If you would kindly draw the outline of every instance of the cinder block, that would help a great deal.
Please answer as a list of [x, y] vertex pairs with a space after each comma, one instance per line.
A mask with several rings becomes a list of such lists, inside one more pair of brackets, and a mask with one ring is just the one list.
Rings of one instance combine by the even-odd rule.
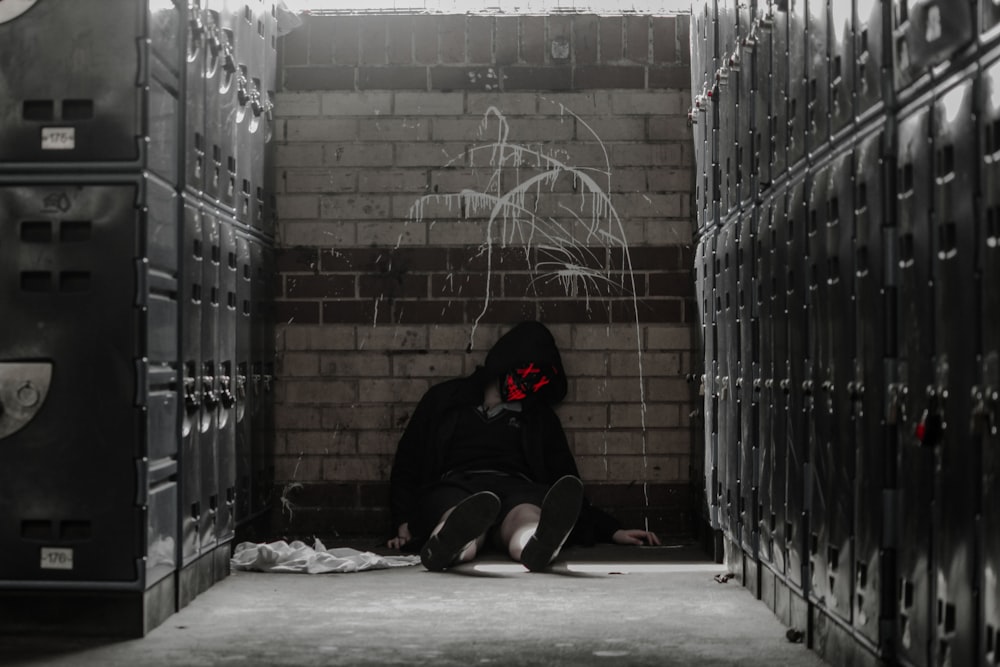
[[382, 479], [387, 477], [391, 461], [388, 457], [380, 456], [364, 456], [328, 458], [324, 463], [322, 471], [322, 479], [326, 481], [352, 481]]
[[520, 62], [538, 65], [544, 64], [547, 48], [547, 44], [545, 36], [545, 18], [541, 16], [521, 16], [520, 21]]
[[281, 219], [280, 233], [282, 242], [291, 245], [301, 245], [319, 247], [325, 247], [343, 245], [354, 245], [356, 241], [356, 222], [326, 221], [300, 221]]
[[281, 376], [304, 377], [316, 377], [319, 373], [319, 355], [313, 352], [286, 352], [278, 357], [278, 374]]
[[607, 91], [586, 91], [588, 92], [560, 93], [546, 93], [538, 95], [538, 113], [573, 114], [584, 116], [599, 116], [608, 115], [611, 111], [611, 93]]
[[282, 194], [276, 195], [277, 209], [277, 214], [279, 218], [298, 219], [310, 219], [319, 217], [319, 197], [315, 195], [303, 195]]
[[358, 440], [357, 445], [358, 453], [364, 455], [372, 455], [391, 456], [395, 454], [401, 433], [401, 431], [392, 431], [382, 430], [378, 431], [364, 430], [358, 433]]
[[366, 17], [360, 16], [336, 16], [329, 19], [333, 33], [332, 44], [332, 56], [334, 62], [343, 65], [357, 65], [360, 60], [360, 39], [362, 24]]
[[367, 170], [360, 172], [358, 190], [363, 193], [369, 193], [373, 196], [380, 193], [403, 192], [422, 194], [428, 190], [428, 177], [426, 171], [414, 169], [404, 170], [395, 169], [393, 170]]
[[533, 115], [536, 111], [538, 96], [532, 93], [509, 93], [493, 92], [485, 93], [469, 92], [466, 98], [466, 111], [470, 114], [485, 114], [492, 106], [505, 115], [513, 116], [518, 115]]
[[300, 93], [288, 92], [277, 92], [273, 99], [275, 105], [274, 113], [277, 118], [285, 118], [307, 116], [317, 116], [321, 114], [321, 97], [319, 93], [307, 92]]
[[386, 17], [388, 37], [388, 61], [390, 65], [405, 65], [413, 62], [414, 16], [408, 15], [393, 14]]
[[686, 196], [672, 193], [667, 194], [653, 193], [646, 194], [640, 193], [622, 193], [615, 196], [614, 201], [616, 209], [621, 217], [633, 219], [640, 218], [678, 218], [683, 215], [681, 204], [682, 198]]
[[680, 65], [666, 65], [650, 66], [648, 72], [649, 89], [667, 89], [678, 93], [682, 93], [690, 88], [690, 65], [682, 64]]
[[359, 194], [350, 194], [346, 195], [328, 195], [320, 198], [320, 215], [325, 218], [334, 218], [362, 220], [373, 219], [385, 219], [389, 217], [390, 211], [390, 202], [389, 197]]
[[694, 233], [693, 226], [689, 219], [684, 219], [683, 209], [682, 207], [681, 219], [669, 220], [647, 220], [644, 224], [644, 229], [641, 233], [637, 233], [631, 238], [642, 238], [644, 242], [656, 245], [671, 245], [683, 243], [690, 243]]
[[598, 36], [599, 19], [597, 15], [585, 14], [578, 14], [573, 16], [573, 61], [578, 64], [591, 64], [597, 62], [599, 45]]
[[647, 381], [636, 378], [606, 378], [594, 379], [587, 382], [577, 383], [575, 400], [582, 402], [601, 403], [613, 401], [617, 403], [624, 402], [637, 402], [641, 400], [643, 386]]
[[463, 373], [462, 354], [437, 352], [438, 353], [416, 354], [401, 353], [392, 357], [392, 377], [407, 378], [440, 378], [457, 377]]
[[679, 462], [677, 457], [659, 456], [638, 456], [621, 456], [613, 457], [610, 461], [608, 479], [612, 481], [642, 481], [671, 482], [680, 480]]
[[356, 68], [341, 66], [313, 66], [289, 67], [284, 70], [283, 81], [284, 91], [316, 91], [349, 90], [355, 87]]
[[428, 140], [430, 124], [426, 119], [380, 117], [365, 119], [359, 119], [357, 138], [364, 141], [411, 141]]
[[[677, 61], [678, 44], [677, 39], [677, 17], [671, 16], [656, 16], [651, 19], [652, 29], [653, 63], [673, 63]], [[680, 46], [686, 50], [688, 46], [687, 41]]]
[[379, 351], [385, 350], [391, 352], [403, 350], [420, 350], [428, 348], [428, 332], [426, 327], [420, 326], [404, 326], [393, 325], [389, 326], [372, 327], [368, 326], [358, 328], [358, 343], [357, 348], [360, 352], [364, 350]]
[[601, 456], [590, 456], [584, 455], [576, 457], [576, 462], [581, 479], [585, 482], [598, 481], [607, 481], [609, 464], [606, 458]]
[[285, 434], [285, 442], [284, 453], [291, 455], [314, 455], [329, 456], [352, 455], [357, 453], [356, 434], [339, 429], [325, 429], [314, 431], [290, 431]]
[[[566, 91], [572, 89], [572, 69], [568, 67], [553, 67], [512, 65], [503, 67], [501, 77], [503, 90], [507, 91], [524, 90], [547, 91]], [[538, 17], [524, 17], [524, 19], [540, 18]]]
[[639, 343], [635, 326], [627, 324], [593, 325], [582, 324], [573, 327], [571, 348], [578, 350], [636, 350]]
[[494, 117], [486, 120], [474, 117], [458, 117], [456, 118], [434, 118], [432, 122], [431, 138], [436, 141], [450, 141], [463, 140], [473, 142], [481, 142], [490, 140], [498, 135], [498, 122]]
[[464, 351], [467, 357], [471, 357], [477, 364], [483, 362], [485, 354], [500, 336], [500, 328], [494, 325], [483, 325], [476, 327], [474, 333], [472, 324], [454, 326], [433, 326], [429, 328], [429, 349], [436, 350]]
[[[677, 376], [680, 372], [680, 354], [675, 352], [660, 352], [643, 350], [641, 357], [642, 373], [644, 377], [649, 378], [660, 376]], [[609, 370], [613, 377], [638, 376], [639, 372], [640, 356], [636, 350], [627, 352], [614, 352], [610, 354]]]
[[430, 115], [434, 116], [449, 115], [461, 115], [464, 111], [464, 98], [462, 93], [422, 92], [396, 92], [394, 114], [399, 115]]
[[322, 467], [323, 457], [317, 456], [276, 456], [274, 461], [275, 465], [274, 475], [276, 484], [282, 484], [288, 482], [319, 481], [322, 477]]
[[318, 356], [318, 367], [321, 375], [325, 377], [344, 378], [350, 378], [354, 377], [367, 378], [389, 375], [389, 358], [384, 352], [378, 351], [365, 352], [355, 351], [345, 351], [333, 353], [324, 353]]
[[388, 62], [387, 17], [383, 15], [368, 14], [363, 16], [360, 23], [361, 57], [361, 64], [368, 65], [383, 65]]
[[292, 326], [285, 329], [283, 333], [284, 350], [320, 351], [325, 350], [356, 350], [356, 344], [355, 327], [349, 326], [323, 325], [325, 326]]
[[448, 63], [466, 63], [465, 51], [466, 41], [466, 17], [452, 15], [439, 17], [439, 57], [441, 62]]
[[644, 412], [642, 404], [615, 404], [610, 406], [610, 427], [615, 428], [641, 428], [645, 419], [645, 428], [676, 428], [680, 426], [679, 421], [678, 405], [673, 403], [653, 402], [647, 399]]
[[571, 140], [577, 131], [572, 117], [562, 116], [555, 118], [535, 118], [513, 117], [507, 120], [510, 128], [509, 142], [514, 143], [537, 141], [554, 142]]
[[595, 137], [602, 141], [644, 141], [646, 137], [646, 119], [639, 117], [627, 117], [623, 118], [609, 117], [597, 117], [589, 116], [580, 118], [577, 122], [577, 138], [586, 141], [592, 141]]
[[644, 67], [635, 65], [582, 65], [575, 68], [573, 74], [573, 88], [578, 90], [589, 89], [644, 89], [646, 85], [646, 71]]
[[394, 144], [395, 154], [395, 164], [400, 167], [423, 166], [465, 166], [468, 162], [466, 151], [468, 145], [464, 142], [452, 142], [448, 143], [438, 142], [433, 143], [425, 142], [398, 142]]
[[466, 217], [476, 211], [468, 209], [469, 197], [461, 193], [451, 193], [430, 194], [420, 197], [415, 197], [411, 195], [397, 195], [392, 198], [393, 212], [396, 219], [403, 218], [413, 222], [444, 220], [453, 220]]
[[614, 197], [619, 193], [638, 193], [647, 191], [647, 174], [646, 170], [639, 168], [618, 168], [611, 174], [610, 183], [608, 190], [612, 197], [612, 204], [614, 201]]
[[275, 428], [280, 431], [316, 429], [320, 428], [321, 420], [321, 413], [319, 408], [279, 404], [274, 406], [274, 418]]
[[431, 383], [425, 379], [380, 379], [368, 378], [359, 381], [359, 398], [362, 403], [386, 403], [395, 404], [401, 402], [417, 402], [423, 394], [429, 387]]
[[640, 143], [630, 144], [623, 143], [611, 145], [612, 165], [617, 166], [646, 166], [650, 167], [663, 166], [677, 166], [682, 164], [681, 144], [677, 143], [661, 144], [644, 144]]
[[515, 16], [495, 16], [495, 53], [494, 57], [496, 64], [501, 66], [514, 63], [518, 61], [519, 26], [520, 18]]
[[285, 190], [289, 193], [316, 193], [353, 192], [357, 190], [357, 171], [342, 169], [289, 169], [285, 172]]
[[680, 115], [682, 111], [681, 105], [683, 96], [677, 91], [662, 91], [632, 92], [615, 93], [612, 98], [612, 113], [623, 115]]
[[629, 60], [640, 63], [648, 63], [651, 49], [650, 28], [650, 17], [638, 15], [629, 15], [624, 17], [626, 32], [626, 55]]
[[640, 453], [642, 449], [642, 432], [627, 430], [589, 430], [573, 432], [574, 453], [578, 456], [596, 456], [630, 454]]
[[430, 89], [443, 92], [462, 91], [492, 91], [500, 89], [500, 84], [498, 70], [491, 66], [446, 65], [429, 68], [430, 84]]
[[323, 164], [323, 146], [314, 144], [289, 144], [279, 143], [275, 148], [275, 167], [296, 167], [319, 166]]
[[377, 222], [366, 221], [357, 223], [357, 245], [407, 246], [422, 246], [427, 245], [427, 224], [407, 222]]
[[467, 20], [466, 30], [467, 36], [467, 62], [472, 63], [493, 63], [493, 23], [494, 19], [492, 16], [470, 15]]
[[564, 427], [572, 429], [603, 429], [609, 426], [609, 407], [601, 404], [591, 405], [571, 404], [563, 403], [557, 407], [556, 411]]
[[308, 404], [323, 405], [340, 402], [352, 402], [356, 400], [356, 382], [352, 381], [297, 380], [287, 380], [286, 385], [286, 396], [288, 404]]
[[649, 386], [648, 399], [658, 402], [676, 402], [685, 403], [690, 402], [693, 398], [693, 391], [691, 385], [687, 382], [685, 378], [658, 378], [654, 377], [649, 379]]
[[600, 17], [599, 29], [600, 47], [600, 62], [611, 63], [620, 61], [624, 56], [623, 20], [621, 16]]
[[366, 117], [392, 114], [392, 93], [387, 91], [346, 91], [342, 92], [325, 93], [321, 97], [321, 104], [322, 114], [326, 116], [361, 116]]
[[648, 170], [649, 191], [654, 192], [664, 192], [683, 193], [682, 198], [687, 198], [694, 189], [694, 173], [692, 169], [684, 168], [654, 168]]
[[647, 433], [646, 445], [647, 453], [653, 455], [663, 455], [667, 456], [686, 455], [691, 452], [692, 438], [690, 430], [680, 428], [676, 429], [650, 429]]
[[359, 430], [370, 429], [375, 430], [391, 427], [391, 409], [384, 405], [372, 406], [363, 406], [353, 403], [346, 402], [339, 405], [332, 405], [322, 409], [322, 424], [324, 429], [335, 430]]
[[438, 17], [431, 15], [415, 15], [413, 19], [413, 32], [415, 63], [434, 64], [438, 62]]
[[322, 145], [324, 151], [323, 164], [334, 166], [348, 167], [355, 166], [367, 166], [374, 167], [391, 166], [393, 162], [393, 144], [385, 142], [360, 144], [350, 143], [331, 143]]
[[391, 90], [426, 90], [428, 86], [428, 72], [425, 66], [406, 66], [394, 65], [392, 66], [366, 66], [358, 69], [358, 87], [362, 89]]
[[583, 352], [570, 348], [561, 350], [562, 360], [571, 384], [578, 382], [587, 382], [594, 381], [593, 378], [602, 378], [608, 375], [608, 355], [602, 351]]
[[341, 141], [352, 140], [357, 137], [358, 130], [357, 121], [352, 119], [308, 118], [310, 119], [291, 118], [286, 121], [286, 136], [288, 141], [293, 142], [328, 141]]

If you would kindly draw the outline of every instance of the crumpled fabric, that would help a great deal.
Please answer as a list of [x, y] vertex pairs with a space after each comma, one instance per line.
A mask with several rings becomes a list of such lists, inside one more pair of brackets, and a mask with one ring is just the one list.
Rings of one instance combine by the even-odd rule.
[[311, 574], [334, 573], [347, 573], [368, 570], [410, 566], [420, 563], [419, 556], [383, 556], [350, 548], [337, 548], [327, 549], [318, 538], [312, 548], [298, 540], [288, 543], [284, 541], [261, 543], [244, 542], [236, 545], [231, 561], [231, 567], [235, 570], [280, 573], [302, 573]]

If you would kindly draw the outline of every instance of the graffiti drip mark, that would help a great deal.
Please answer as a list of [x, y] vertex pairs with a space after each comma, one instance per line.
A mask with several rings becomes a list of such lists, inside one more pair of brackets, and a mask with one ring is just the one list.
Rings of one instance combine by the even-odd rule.
[[[556, 282], [567, 296], [584, 299], [589, 313], [591, 299], [606, 295], [630, 295], [633, 306], [639, 377], [643, 467], [647, 468], [646, 404], [643, 383], [642, 350], [637, 293], [625, 228], [610, 196], [612, 171], [607, 147], [589, 124], [560, 103], [560, 115], [573, 117], [600, 148], [604, 166], [573, 166], [569, 151], [547, 150], [540, 143], [533, 146], [511, 142], [510, 124], [498, 107], [487, 108], [479, 127], [481, 137], [492, 136], [491, 142], [470, 147], [466, 152], [448, 161], [447, 167], [464, 159], [471, 167], [484, 169], [487, 180], [481, 190], [463, 189], [459, 192], [426, 194], [417, 199], [411, 207], [406, 222], [434, 224], [433, 207], [443, 207], [448, 211], [459, 210], [463, 220], [483, 220], [481, 253], [486, 259], [485, 291], [482, 309], [474, 320], [470, 336], [470, 350], [474, 345], [475, 333], [491, 302], [495, 249], [523, 248], [532, 287]], [[546, 195], [551, 192], [558, 204], [547, 207]], [[621, 257], [621, 266], [610, 266], [616, 254]]]

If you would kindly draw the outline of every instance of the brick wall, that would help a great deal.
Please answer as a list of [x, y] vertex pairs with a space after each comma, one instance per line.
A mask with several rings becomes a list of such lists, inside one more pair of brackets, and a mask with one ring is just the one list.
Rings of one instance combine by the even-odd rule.
[[571, 380], [569, 394], [559, 411], [592, 499], [631, 523], [674, 535], [690, 530], [690, 466], [696, 465], [689, 422], [694, 397], [685, 377], [692, 367], [693, 324], [690, 209], [693, 163], [686, 111], [689, 106], [687, 17], [561, 15], [549, 17], [438, 16], [314, 16], [281, 44], [283, 90], [278, 94], [275, 153], [279, 224], [277, 478], [282, 501], [276, 529], [284, 534], [355, 535], [388, 531], [386, 479], [398, 438], [419, 396], [434, 382], [471, 372], [503, 330], [523, 318], [545, 321], [558, 339]]

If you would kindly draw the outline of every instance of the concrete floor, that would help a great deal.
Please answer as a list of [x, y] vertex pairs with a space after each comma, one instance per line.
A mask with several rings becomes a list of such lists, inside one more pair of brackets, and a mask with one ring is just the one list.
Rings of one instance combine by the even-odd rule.
[[688, 544], [656, 548], [602, 547], [566, 550], [563, 561], [547, 573], [532, 573], [498, 555], [443, 573], [431, 573], [418, 566], [350, 574], [300, 575], [237, 572], [210, 589], [143, 639], [125, 641], [0, 637], [0, 664], [89, 666], [234, 665], [545, 665], [704, 665], [817, 666], [825, 664], [802, 645], [788, 642], [785, 629], [768, 610], [735, 580], [720, 585], [713, 578], [726, 568], [710, 562]]

